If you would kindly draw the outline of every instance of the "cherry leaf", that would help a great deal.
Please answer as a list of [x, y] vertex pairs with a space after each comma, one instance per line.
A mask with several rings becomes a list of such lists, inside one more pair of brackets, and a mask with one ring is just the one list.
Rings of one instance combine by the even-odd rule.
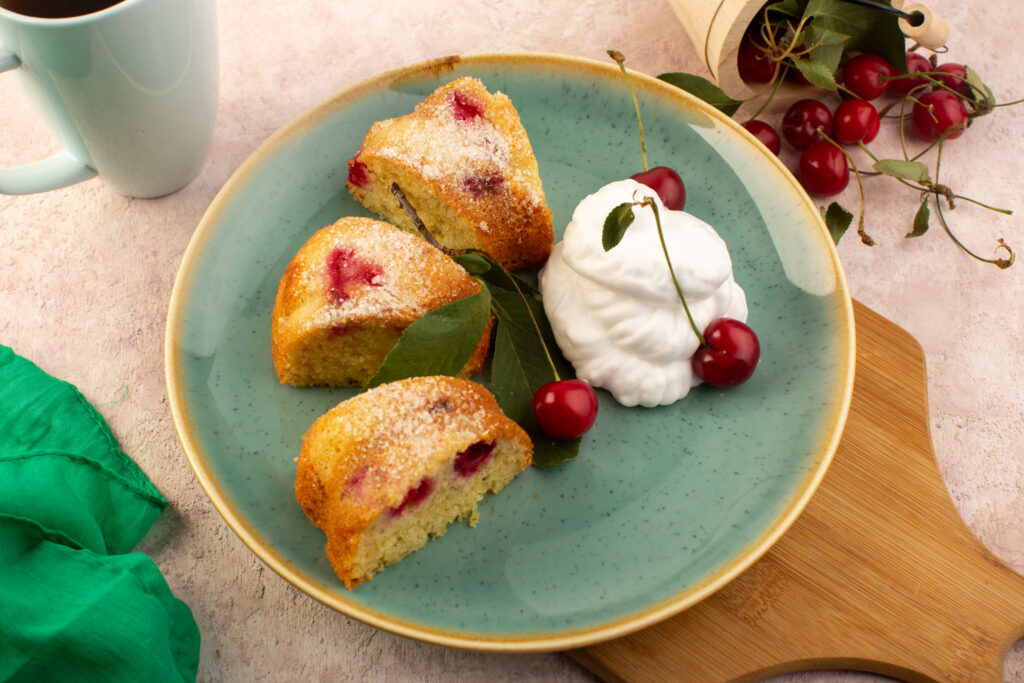
[[996, 105], [995, 97], [990, 88], [985, 84], [974, 70], [969, 67], [965, 67], [966, 77], [966, 81], [971, 87], [971, 102], [978, 114], [987, 113], [993, 109]]
[[839, 67], [845, 47], [851, 37], [820, 26], [811, 25], [806, 31], [807, 43], [813, 46], [809, 53], [810, 58], [824, 65], [832, 75]]
[[604, 222], [602, 234], [602, 244], [604, 251], [608, 251], [612, 248], [619, 244], [628, 228], [633, 222], [635, 218], [633, 211], [633, 204], [628, 202], [617, 206], [609, 213]]
[[769, 4], [766, 9], [770, 12], [779, 13], [794, 18], [798, 20], [802, 17], [806, 7], [806, 0], [781, 0]]
[[833, 240], [834, 244], [838, 245], [839, 241], [852, 223], [853, 214], [836, 202], [832, 202], [826, 210], [822, 208], [822, 216], [831, 236]]
[[455, 376], [461, 371], [478, 345], [486, 328], [491, 302], [490, 291], [482, 286], [480, 291], [467, 297], [451, 302], [429, 312], [415, 321], [405, 329], [397, 344], [389, 353], [381, 366], [364, 388], [370, 388], [389, 382], [416, 376], [444, 375]]
[[693, 74], [678, 72], [660, 74], [657, 78], [677, 87], [695, 96], [718, 109], [731, 118], [744, 102], [730, 97], [720, 88], [709, 80]]
[[836, 91], [838, 87], [834, 75], [834, 69], [831, 69], [823, 63], [811, 58], [798, 58], [789, 61], [789, 64], [796, 68], [813, 86], [832, 91]]
[[451, 258], [473, 276], [483, 276], [492, 270], [491, 263], [483, 255], [475, 253], [468, 252], [466, 253], [459, 253], [451, 254]]
[[923, 185], [930, 185], [931, 181], [928, 168], [924, 163], [913, 161], [909, 161], [893, 159], [882, 159], [873, 164], [873, 169], [887, 176], [914, 181]]
[[914, 217], [912, 231], [906, 234], [905, 237], [917, 237], [925, 234], [929, 228], [930, 211], [927, 200], [923, 200], [919, 208]]

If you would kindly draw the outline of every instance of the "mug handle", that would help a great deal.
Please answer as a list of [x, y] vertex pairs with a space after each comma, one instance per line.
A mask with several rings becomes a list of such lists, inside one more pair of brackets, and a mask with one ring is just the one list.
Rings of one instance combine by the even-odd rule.
[[[60, 188], [86, 180], [95, 176], [97, 172], [71, 156], [66, 150], [42, 161], [0, 170], [0, 194], [14, 195], [36, 193]], [[15, 55], [0, 46], [0, 73], [20, 67], [20, 59]]]

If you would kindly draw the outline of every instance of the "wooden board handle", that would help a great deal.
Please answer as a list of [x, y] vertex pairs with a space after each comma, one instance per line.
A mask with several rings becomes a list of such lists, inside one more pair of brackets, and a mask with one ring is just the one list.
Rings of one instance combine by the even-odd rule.
[[681, 681], [752, 681], [776, 674], [815, 669], [855, 669], [913, 681], [1001, 681], [1006, 650], [1024, 634], [1024, 579], [995, 557], [970, 531], [951, 502], [934, 458], [928, 420], [924, 355], [913, 336], [855, 301], [858, 348], [854, 394], [847, 425], [834, 460], [818, 491], [796, 523], [762, 559], [716, 594], [683, 613], [633, 635], [568, 653], [606, 680]]

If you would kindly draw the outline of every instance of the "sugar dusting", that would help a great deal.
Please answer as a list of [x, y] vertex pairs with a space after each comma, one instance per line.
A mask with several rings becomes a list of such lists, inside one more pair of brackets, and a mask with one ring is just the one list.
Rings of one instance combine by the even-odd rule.
[[[487, 430], [491, 419], [480, 399], [468, 400], [462, 393], [455, 395], [452, 382], [469, 383], [444, 377], [421, 377], [411, 381], [395, 382], [377, 387], [349, 400], [358, 406], [360, 420], [348, 423], [348, 430], [354, 443], [361, 444], [360, 451], [382, 458], [371, 467], [379, 471], [375, 477], [362, 476], [359, 483], [364, 491], [368, 485], [380, 487], [402, 482], [408, 486], [416, 483], [424, 470], [437, 460], [439, 444], [445, 456], [451, 456], [477, 442], [480, 435]], [[439, 402], [449, 402], [451, 409], [441, 410], [437, 408]]]
[[[311, 238], [309, 251], [301, 251], [296, 257], [301, 262], [296, 284], [308, 306], [315, 306], [314, 312], [306, 318], [305, 328], [321, 328], [344, 327], [349, 321], [365, 318], [403, 318], [412, 321], [438, 305], [423, 294], [435, 291], [439, 282], [452, 281], [463, 284], [467, 295], [479, 288], [456, 263], [417, 236], [369, 219], [350, 218], [323, 229], [315, 242]], [[336, 296], [339, 284], [332, 279], [331, 261], [340, 259], [339, 253], [358, 260], [363, 264], [358, 273], [361, 277], [346, 281], [343, 289], [345, 297]]]

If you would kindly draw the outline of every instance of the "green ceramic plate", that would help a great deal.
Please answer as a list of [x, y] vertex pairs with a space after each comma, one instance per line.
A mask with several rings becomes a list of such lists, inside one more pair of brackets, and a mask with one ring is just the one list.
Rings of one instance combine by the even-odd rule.
[[606, 183], [632, 174], [641, 164], [632, 100], [615, 65], [550, 55], [479, 55], [418, 65], [376, 77], [313, 108], [272, 136], [234, 174], [207, 211], [184, 256], [170, 302], [166, 347], [167, 386], [180, 439], [196, 475], [222, 516], [263, 561], [303, 591], [348, 615], [399, 634], [446, 645], [489, 650], [545, 650], [577, 647], [628, 633], [686, 608], [718, 589], [761, 556], [795, 519], [819, 483], [837, 446], [851, 397], [855, 349], [852, 306], [837, 255], [814, 206], [778, 161], [735, 123], [668, 84], [638, 75], [634, 78], [643, 112], [650, 163], [674, 166], [687, 183], [688, 210], [715, 226], [730, 246], [737, 279], [747, 292], [751, 323], [762, 343], [761, 365], [750, 382], [728, 392], [702, 387], [675, 405], [655, 409], [623, 408], [600, 391], [600, 420], [584, 438], [579, 459], [552, 469], [532, 468], [482, 504], [476, 529], [463, 524], [350, 593], [335, 577], [324, 555], [324, 536], [309, 523], [293, 498], [295, 462], [304, 432], [313, 421], [352, 391], [285, 387], [277, 382], [270, 355], [270, 317], [278, 281], [291, 257], [314, 231], [344, 215], [367, 215], [344, 191], [347, 162], [374, 121], [406, 113], [440, 83], [468, 74], [511, 96], [534, 146], [558, 238], [579, 199]]

